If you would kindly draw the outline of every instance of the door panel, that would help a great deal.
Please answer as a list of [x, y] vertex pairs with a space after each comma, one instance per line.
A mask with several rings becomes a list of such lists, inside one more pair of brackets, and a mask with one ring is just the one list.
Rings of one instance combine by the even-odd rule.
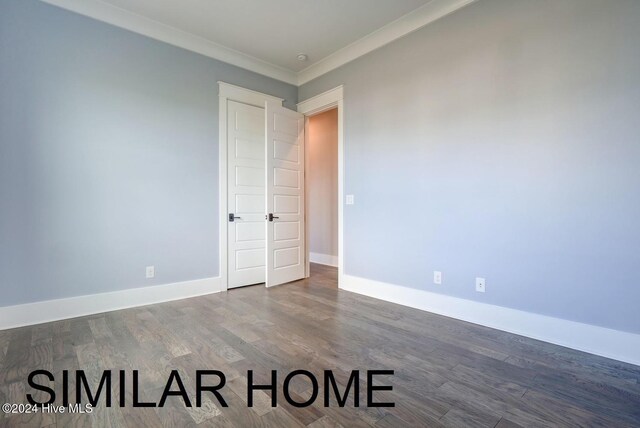
[[244, 270], [259, 267], [262, 271], [264, 268], [265, 248], [258, 248], [259, 249], [236, 250], [236, 268], [239, 270]]
[[274, 268], [279, 269], [287, 267], [296, 266], [300, 264], [300, 251], [299, 247], [289, 247], [291, 248], [276, 249], [274, 252]]
[[296, 240], [300, 238], [300, 223], [296, 221], [294, 222], [284, 222], [280, 221], [274, 224], [274, 241], [292, 240]]
[[288, 143], [276, 140], [274, 143], [274, 158], [295, 163], [299, 162], [300, 158], [299, 153], [299, 149], [297, 145], [293, 145]]
[[264, 109], [228, 100], [227, 146], [228, 160], [228, 211], [238, 217], [233, 221], [228, 220], [228, 270], [229, 274], [228, 287], [232, 288], [264, 282], [266, 278], [265, 265], [265, 192], [266, 181], [265, 172], [265, 116]]
[[266, 211], [274, 215], [273, 221], [267, 221], [266, 260], [267, 287], [301, 279], [305, 276], [304, 245], [304, 236], [301, 232], [304, 228], [304, 116], [274, 103], [268, 102], [266, 108]]
[[300, 188], [300, 182], [299, 171], [292, 170], [279, 168], [274, 168], [274, 186], [290, 187], [296, 189]]
[[235, 181], [237, 186], [242, 186], [257, 187], [264, 186], [265, 179], [264, 176], [264, 168], [246, 167], [240, 166], [236, 166], [236, 179]]

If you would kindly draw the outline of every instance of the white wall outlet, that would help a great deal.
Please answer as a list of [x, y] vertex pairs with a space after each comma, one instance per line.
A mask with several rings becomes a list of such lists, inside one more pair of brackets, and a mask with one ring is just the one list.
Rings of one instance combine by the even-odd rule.
[[476, 291], [484, 293], [485, 291], [485, 278], [476, 277]]
[[346, 196], [346, 205], [353, 205], [354, 203], [354, 196], [353, 194], [349, 194], [347, 195]]
[[155, 276], [155, 267], [153, 266], [147, 266], [146, 269], [146, 278], [154, 278]]
[[442, 272], [438, 271], [434, 271], [433, 274], [433, 280], [434, 284], [442, 284]]

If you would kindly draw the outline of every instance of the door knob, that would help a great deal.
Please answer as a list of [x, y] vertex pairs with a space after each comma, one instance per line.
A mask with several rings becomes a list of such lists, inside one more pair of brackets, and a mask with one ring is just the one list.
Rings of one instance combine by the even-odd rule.
[[236, 217], [234, 213], [229, 213], [228, 217], [230, 222], [234, 222], [236, 218], [237, 219], [241, 219], [241, 217], [237, 216]]
[[269, 213], [268, 216], [268, 221], [273, 222], [274, 219], [279, 219], [279, 217], [273, 215], [273, 213]]

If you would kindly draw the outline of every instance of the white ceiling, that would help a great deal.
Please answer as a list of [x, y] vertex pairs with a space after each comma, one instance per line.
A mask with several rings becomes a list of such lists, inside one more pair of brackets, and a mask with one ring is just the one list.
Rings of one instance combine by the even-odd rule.
[[[50, 3], [179, 46], [294, 84], [301, 84], [433, 21], [475, 0], [42, 0]], [[301, 53], [308, 55], [308, 61], [302, 62], [296, 58]]]

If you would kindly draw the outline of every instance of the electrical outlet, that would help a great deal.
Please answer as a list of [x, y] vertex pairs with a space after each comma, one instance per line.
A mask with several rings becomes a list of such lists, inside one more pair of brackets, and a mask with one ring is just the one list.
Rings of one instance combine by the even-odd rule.
[[354, 195], [350, 194], [348, 195], [346, 195], [346, 205], [353, 205], [354, 203]]
[[155, 276], [155, 267], [153, 266], [147, 266], [146, 269], [146, 278], [154, 278]]
[[485, 278], [476, 277], [476, 291], [484, 293], [485, 291]]
[[442, 284], [442, 272], [438, 271], [434, 271], [433, 274], [433, 280], [434, 284]]

